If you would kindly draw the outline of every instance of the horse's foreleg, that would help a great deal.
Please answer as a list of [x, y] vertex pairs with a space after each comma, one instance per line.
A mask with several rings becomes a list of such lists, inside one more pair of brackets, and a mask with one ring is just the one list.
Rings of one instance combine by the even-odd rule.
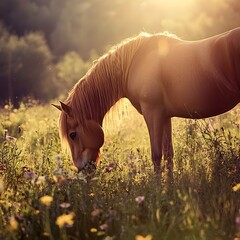
[[172, 133], [171, 118], [170, 118], [166, 120], [164, 126], [163, 144], [163, 152], [164, 158], [167, 162], [167, 166], [168, 174], [169, 178], [173, 179], [173, 157], [174, 153], [172, 143]]
[[164, 120], [162, 116], [163, 115], [158, 112], [147, 112], [144, 116], [148, 129], [150, 138], [151, 148], [152, 159], [154, 167], [155, 172], [159, 174], [161, 174], [161, 169], [162, 149], [163, 140], [164, 128]]

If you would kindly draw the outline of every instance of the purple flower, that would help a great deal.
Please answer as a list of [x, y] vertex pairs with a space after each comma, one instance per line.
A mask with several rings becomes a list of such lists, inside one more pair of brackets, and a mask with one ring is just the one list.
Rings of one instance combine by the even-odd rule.
[[31, 180], [36, 178], [36, 177], [35, 173], [31, 171], [26, 171], [28, 172], [24, 172], [24, 177], [27, 179], [31, 179]]
[[108, 229], [108, 225], [106, 223], [101, 225], [100, 226], [99, 228], [103, 231], [107, 230]]
[[237, 216], [235, 220], [236, 224], [239, 225], [240, 225], [240, 216]]
[[106, 173], [110, 173], [113, 172], [114, 169], [111, 167], [106, 167], [105, 170]]
[[16, 140], [16, 138], [9, 135], [6, 135], [6, 140], [12, 142]]
[[145, 197], [146, 196], [139, 196], [135, 198], [135, 201], [139, 204], [141, 204], [143, 201], [144, 203]]
[[130, 162], [129, 164], [131, 168], [134, 168], [135, 167], [135, 163], [134, 162]]

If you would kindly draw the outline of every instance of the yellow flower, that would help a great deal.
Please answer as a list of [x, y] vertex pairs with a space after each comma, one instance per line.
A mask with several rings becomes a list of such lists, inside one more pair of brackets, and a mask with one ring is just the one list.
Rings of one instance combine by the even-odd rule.
[[73, 220], [74, 214], [75, 216], [74, 212], [69, 213], [71, 214], [64, 214], [58, 217], [56, 221], [56, 223], [59, 227], [60, 228], [64, 227], [65, 225], [72, 226], [74, 222]]
[[52, 179], [56, 184], [58, 181], [58, 180], [56, 176], [54, 175], [53, 174]]
[[232, 189], [235, 193], [236, 191], [240, 190], [240, 183], [239, 183], [235, 185]]
[[90, 231], [92, 233], [96, 233], [97, 231], [97, 229], [95, 228], [91, 228]]
[[18, 229], [18, 225], [19, 225], [17, 221], [13, 215], [10, 219], [9, 224], [9, 229], [12, 230], [17, 230]]
[[70, 168], [72, 171], [78, 173], [78, 168], [76, 166], [72, 165], [71, 164]]
[[4, 188], [4, 183], [3, 178], [0, 178], [0, 193], [3, 192], [4, 192], [5, 186]]
[[145, 237], [141, 235], [137, 235], [135, 238], [135, 240], [152, 240], [152, 235], [148, 235]]
[[160, 222], [160, 218], [161, 214], [159, 207], [156, 211], [156, 217], [158, 222]]
[[37, 215], [41, 212], [39, 210], [35, 210], [34, 213], [36, 215]]
[[53, 198], [50, 196], [46, 195], [42, 197], [41, 196], [40, 201], [41, 203], [46, 206], [50, 206], [52, 201], [53, 201]]

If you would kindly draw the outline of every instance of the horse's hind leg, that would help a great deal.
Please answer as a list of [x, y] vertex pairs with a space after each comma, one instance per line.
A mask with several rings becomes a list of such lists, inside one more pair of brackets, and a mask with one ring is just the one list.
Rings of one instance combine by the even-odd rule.
[[163, 152], [164, 158], [167, 162], [168, 177], [169, 177], [171, 181], [173, 178], [173, 157], [174, 153], [172, 143], [172, 133], [171, 118], [170, 118], [166, 120], [164, 126], [163, 144]]

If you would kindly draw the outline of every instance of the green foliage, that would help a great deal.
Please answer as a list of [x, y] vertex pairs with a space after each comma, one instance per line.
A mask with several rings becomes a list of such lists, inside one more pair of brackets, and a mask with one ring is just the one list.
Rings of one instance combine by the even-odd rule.
[[[239, 107], [225, 115], [214, 119], [201, 121], [185, 120], [174, 120], [174, 136], [175, 156], [174, 183], [167, 183], [165, 174], [161, 179], [153, 173], [152, 163], [150, 159], [149, 141], [146, 127], [141, 116], [131, 112], [125, 116], [122, 122], [108, 127], [105, 143], [102, 149], [101, 161], [93, 177], [82, 172], [77, 173], [71, 165], [71, 161], [68, 155], [61, 149], [57, 128], [57, 118], [58, 112], [48, 106], [34, 105], [32, 102], [29, 106], [22, 104], [18, 111], [9, 105], [1, 110], [0, 122], [0, 238], [17, 239], [140, 239], [148, 235], [148, 239], [216, 239], [238, 239], [240, 226], [238, 212], [240, 208], [239, 201], [240, 191], [232, 187], [240, 182], [239, 167], [240, 157], [239, 118]], [[136, 127], [132, 130], [133, 122]]]
[[187, 39], [193, 39], [205, 37], [215, 34], [234, 27], [239, 26], [239, 11], [240, 5], [238, 0], [226, 0], [220, 2], [216, 0], [209, 0], [207, 4], [203, 1], [199, 0], [174, 1], [156, 0], [143, 1], [133, 0], [130, 3], [124, 0], [113, 1], [109, 0], [104, 0], [100, 1], [96, 0], [70, 0], [66, 1], [62, 0], [27, 0], [23, 2], [20, 0], [1, 0], [0, 5], [0, 19], [19, 36], [23, 35], [27, 32], [34, 32], [39, 31], [43, 32], [46, 37], [48, 44], [55, 55], [62, 56], [71, 51], [76, 51], [85, 59], [89, 59], [89, 54], [92, 49], [102, 52], [107, 45], [111, 45], [118, 42], [124, 38], [137, 34], [142, 31], [158, 32], [167, 30]]
[[56, 71], [57, 77], [56, 75], [57, 80], [57, 84], [62, 94], [68, 92], [81, 77], [83, 77], [88, 70], [91, 66], [88, 62], [84, 62], [80, 56], [75, 52], [68, 52], [56, 65]]
[[[16, 106], [22, 98], [30, 96], [43, 101], [59, 96], [61, 94], [66, 94], [72, 87], [86, 72], [91, 67], [92, 57], [88, 63], [84, 61], [76, 52], [70, 52], [67, 54], [54, 65], [53, 62], [53, 56], [46, 43], [44, 37], [41, 33], [30, 33], [22, 37], [18, 37], [14, 35], [10, 35], [8, 31], [1, 24], [0, 29], [1, 34], [0, 39], [0, 78], [1, 82], [0, 95], [0, 101], [7, 101], [9, 100]], [[97, 57], [92, 51], [92, 56]]]
[[42, 34], [35, 33], [31, 33], [19, 38], [19, 37], [5, 33], [3, 37], [0, 37], [1, 44], [0, 47], [0, 64], [1, 68], [0, 72], [1, 84], [0, 95], [1, 93], [1, 99], [9, 99], [15, 104], [24, 96], [31, 95], [36, 98], [44, 98], [46, 99], [54, 96], [53, 92], [54, 88], [52, 78], [53, 77], [51, 64], [52, 60], [52, 56]]

